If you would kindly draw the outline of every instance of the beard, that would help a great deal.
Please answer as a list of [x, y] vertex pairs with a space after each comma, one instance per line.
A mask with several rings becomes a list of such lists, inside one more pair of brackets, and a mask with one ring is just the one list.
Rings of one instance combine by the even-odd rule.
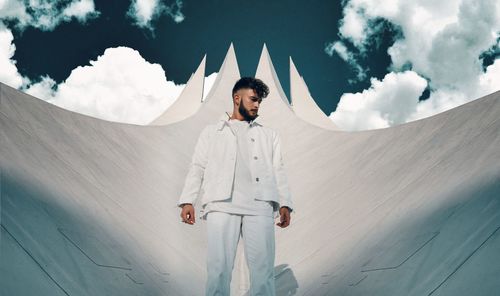
[[258, 114], [252, 115], [250, 114], [246, 108], [245, 109], [242, 103], [240, 103], [238, 112], [244, 117], [245, 121], [249, 121], [248, 122], [255, 119], [259, 116]]

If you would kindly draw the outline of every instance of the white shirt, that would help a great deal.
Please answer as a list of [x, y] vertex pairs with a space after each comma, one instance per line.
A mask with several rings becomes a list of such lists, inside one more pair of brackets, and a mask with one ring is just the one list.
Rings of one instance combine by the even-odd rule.
[[206, 204], [203, 210], [201, 219], [206, 220], [206, 214], [212, 211], [217, 211], [235, 214], [248, 215], [260, 215], [273, 217], [273, 211], [275, 207], [272, 201], [255, 200], [254, 197], [252, 179], [249, 163], [250, 158], [248, 148], [252, 144], [248, 135], [249, 122], [243, 120], [231, 119], [228, 126], [233, 130], [236, 135], [237, 139], [238, 152], [236, 158], [235, 172], [232, 190], [230, 198], [225, 200], [212, 201]]

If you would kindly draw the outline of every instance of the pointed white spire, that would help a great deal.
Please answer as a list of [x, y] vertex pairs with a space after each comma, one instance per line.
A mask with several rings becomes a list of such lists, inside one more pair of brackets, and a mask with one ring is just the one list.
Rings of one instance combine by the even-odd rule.
[[297, 117], [294, 113], [282, 88], [276, 73], [269, 54], [266, 45], [264, 44], [257, 69], [255, 77], [261, 80], [269, 86], [269, 93], [268, 97], [264, 99], [259, 111], [262, 121], [264, 125], [272, 125], [277, 127], [284, 126], [291, 124]]
[[202, 104], [203, 91], [205, 75], [206, 59], [206, 54], [205, 54], [195, 73], [192, 74], [186, 85], [178, 98], [167, 108], [168, 109], [148, 125], [165, 125], [180, 121], [185, 119], [196, 113]]
[[271, 93], [273, 93], [273, 90], [278, 93], [281, 100], [290, 108], [289, 102], [283, 90], [278, 77], [275, 70], [270, 56], [265, 43], [264, 43], [262, 51], [256, 73], [255, 77], [261, 79], [269, 86]]
[[334, 130], [338, 130], [338, 128], [325, 114], [317, 105], [315, 101], [312, 97], [305, 82], [298, 72], [298, 71], [291, 57], [289, 58], [290, 66], [290, 84], [291, 92], [290, 90], [292, 108], [297, 116], [314, 125], [327, 129]]
[[206, 118], [219, 118], [227, 112], [231, 114], [233, 109], [232, 96], [232, 89], [234, 85], [240, 78], [240, 74], [233, 43], [231, 42], [225, 58], [214, 83], [210, 91], [203, 102], [200, 112], [204, 113]]

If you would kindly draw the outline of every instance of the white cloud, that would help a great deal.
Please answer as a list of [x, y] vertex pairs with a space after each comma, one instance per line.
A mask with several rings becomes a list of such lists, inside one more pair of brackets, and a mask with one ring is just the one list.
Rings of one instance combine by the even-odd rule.
[[368, 70], [362, 68], [359, 64], [356, 58], [353, 53], [349, 51], [343, 42], [339, 41], [329, 43], [325, 48], [325, 52], [330, 56], [333, 56], [334, 53], [338, 54], [339, 57], [345, 61], [356, 71], [357, 75], [357, 80], [352, 80], [349, 82], [354, 82], [364, 80], [366, 77], [366, 71]]
[[450, 109], [496, 91], [500, 90], [500, 59], [496, 59], [493, 64], [487, 67], [486, 72], [478, 76], [478, 85], [475, 90], [475, 94], [471, 95], [467, 95], [467, 93], [461, 89], [442, 87], [432, 92], [431, 97], [427, 100], [421, 101], [417, 106], [417, 111], [406, 120], [411, 121], [427, 117]]
[[[74, 18], [82, 22], [99, 14], [95, 9], [93, 0], [64, 1], [30, 0], [30, 6], [28, 11], [24, 1], [0, 0], [0, 81], [46, 101], [67, 109], [106, 120], [135, 124], [146, 124], [150, 122], [162, 113], [176, 100], [186, 84], [176, 84], [166, 79], [164, 71], [160, 65], [150, 63], [143, 59], [137, 51], [127, 47], [109, 48], [94, 61], [89, 61], [90, 65], [82, 66], [73, 69], [69, 77], [63, 82], [59, 84], [47, 75], [41, 76], [35, 81], [21, 75], [17, 69], [16, 62], [13, 58], [16, 49], [12, 32], [4, 25], [3, 21], [14, 24], [19, 30], [31, 26], [44, 30], [51, 30], [61, 22]], [[212, 73], [205, 81], [204, 87], [205, 91], [204, 96], [208, 93], [215, 80], [217, 73]]]
[[26, 92], [50, 102], [63, 108], [110, 121], [116, 121], [137, 124], [146, 124], [161, 114], [179, 95], [184, 87], [166, 79], [164, 69], [158, 64], [152, 64], [144, 60], [137, 51], [126, 47], [109, 48], [94, 61], [90, 61], [90, 65], [77, 67], [64, 82], [56, 86], [54, 81], [47, 77], [29, 87]]
[[[164, 112], [178, 97], [186, 84], [176, 84], [166, 79], [164, 71], [160, 65], [150, 63], [143, 59], [137, 51], [127, 47], [109, 48], [94, 61], [90, 61], [90, 65], [77, 67], [64, 82], [58, 84], [49, 76], [45, 75], [34, 81], [20, 74], [16, 66], [16, 61], [12, 59], [16, 50], [12, 32], [0, 22], [0, 81], [13, 87], [24, 91], [38, 98], [42, 99], [66, 109], [102, 119], [107, 120], [135, 124], [147, 124]], [[216, 79], [217, 73], [213, 73], [205, 79], [204, 90], [204, 99]]]
[[81, 0], [79, 1], [75, 1], [71, 3], [66, 7], [63, 9], [62, 14], [67, 18], [75, 17], [76, 18], [81, 22], [85, 22], [89, 16], [96, 16], [100, 13], [95, 12], [95, 6], [93, 0]]
[[43, 30], [51, 30], [61, 23], [69, 21], [74, 18], [83, 23], [90, 19], [97, 17], [100, 13], [95, 9], [93, 0], [77, 0], [69, 1], [57, 0], [53, 1], [49, 0], [32, 0], [28, 1], [16, 0], [0, 0], [0, 81], [16, 88], [27, 86], [30, 82], [29, 78], [22, 76], [18, 71], [15, 60], [13, 58], [16, 48], [13, 42], [13, 35], [11, 30], [5, 25], [8, 24], [14, 26], [20, 30], [24, 30], [26, 27], [31, 26]]
[[48, 100], [56, 95], [56, 91], [57, 85], [56, 81], [49, 76], [45, 75], [41, 76], [39, 82], [31, 81], [25, 85], [23, 89], [26, 93], [41, 99]]
[[348, 61], [353, 58], [353, 53], [348, 51], [348, 50], [344, 43], [340, 41], [336, 41], [326, 45], [325, 51], [328, 55], [333, 56], [334, 52], [338, 54], [340, 58], [347, 62]]
[[26, 8], [24, 2], [19, 0], [0, 0], [0, 20], [12, 20], [17, 22], [19, 26], [23, 27], [32, 21], [32, 17], [27, 13]]
[[171, 17], [176, 23], [180, 23], [184, 20], [184, 16], [181, 11], [183, 3], [181, 0], [177, 0], [169, 6], [167, 6], [158, 0], [133, 0], [126, 14], [133, 19], [135, 24], [140, 27], [145, 28], [153, 29], [151, 22], [157, 19], [160, 15], [165, 14]]
[[48, 31], [52, 30], [62, 22], [69, 22], [74, 18], [80, 22], [84, 23], [99, 16], [101, 12], [95, 11], [94, 0], [74, 0], [69, 2], [62, 0], [30, 0], [30, 2], [18, 0], [0, 0], [0, 20], [14, 22], [17, 28], [22, 30], [29, 26]]
[[[137, 51], [127, 47], [109, 48], [94, 61], [90, 61], [90, 65], [76, 67], [66, 80], [58, 85], [54, 80], [47, 76], [42, 77], [40, 81], [26, 87], [25, 92], [63, 108], [102, 119], [111, 121], [142, 125], [148, 124], [160, 115], [177, 99], [184, 88], [186, 84], [176, 84], [166, 79], [164, 69], [158, 64], [152, 64], [143, 59]], [[217, 73], [213, 73], [205, 79], [204, 92], [204, 98], [214, 83]]]
[[[417, 105], [416, 112], [405, 118], [402, 123], [436, 114], [500, 89], [500, 76], [497, 61], [484, 72], [480, 55], [498, 46], [500, 35], [500, 2], [495, 0], [482, 0], [478, 1], [466, 0], [434, 1], [422, 0], [408, 1], [388, 0], [384, 1], [366, 0], [352, 0], [345, 3], [344, 17], [340, 23], [339, 36], [343, 42], [350, 42], [361, 55], [365, 53], [371, 41], [383, 34], [373, 23], [379, 20], [385, 20], [400, 30], [403, 35], [388, 50], [392, 63], [389, 71], [397, 73], [409, 68], [429, 81], [430, 97]], [[352, 63], [353, 52], [334, 51], [347, 62]], [[381, 125], [363, 125], [364, 129], [376, 128]], [[350, 125], [352, 129], [360, 129], [362, 125], [354, 126]], [[350, 97], [344, 94], [343, 98]]]
[[367, 29], [367, 18], [363, 16], [362, 12], [354, 5], [348, 4], [344, 11], [344, 16], [340, 23], [339, 31], [340, 35], [350, 39], [350, 40], [355, 46], [360, 47], [364, 44], [367, 36], [365, 29]]
[[496, 59], [492, 65], [488, 66], [485, 73], [479, 77], [479, 83], [482, 90], [484, 94], [488, 94], [498, 90], [500, 89], [500, 59]]
[[371, 88], [358, 93], [348, 93], [343, 95], [340, 100], [336, 110], [329, 115], [332, 120], [341, 130], [360, 130], [378, 128], [382, 128], [397, 124], [403, 123], [406, 119], [416, 111], [419, 98], [427, 86], [427, 81], [416, 73], [412, 71], [407, 71], [400, 73], [388, 73], [381, 81], [375, 78], [371, 78]]
[[7, 28], [0, 22], [0, 81], [1, 81], [13, 87], [17, 88], [21, 86], [26, 82], [26, 78], [22, 77], [19, 73], [16, 65], [16, 61], [12, 59], [14, 55], [16, 48], [13, 42], [13, 35], [11, 31]]
[[140, 26], [149, 26], [149, 24], [153, 18], [158, 16], [161, 10], [159, 0], [133, 0], [128, 12], [130, 16], [135, 18], [136, 24]]

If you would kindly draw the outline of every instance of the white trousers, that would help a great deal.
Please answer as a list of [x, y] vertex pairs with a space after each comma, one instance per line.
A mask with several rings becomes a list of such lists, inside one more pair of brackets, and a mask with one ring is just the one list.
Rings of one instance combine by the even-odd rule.
[[207, 213], [207, 236], [208, 240], [207, 257], [207, 271], [206, 296], [230, 296], [230, 285], [240, 233], [243, 239], [245, 256], [250, 274], [250, 296], [275, 296], [275, 291], [274, 272], [275, 250], [275, 241], [274, 218], [266, 216], [232, 214], [223, 212], [214, 212]]

